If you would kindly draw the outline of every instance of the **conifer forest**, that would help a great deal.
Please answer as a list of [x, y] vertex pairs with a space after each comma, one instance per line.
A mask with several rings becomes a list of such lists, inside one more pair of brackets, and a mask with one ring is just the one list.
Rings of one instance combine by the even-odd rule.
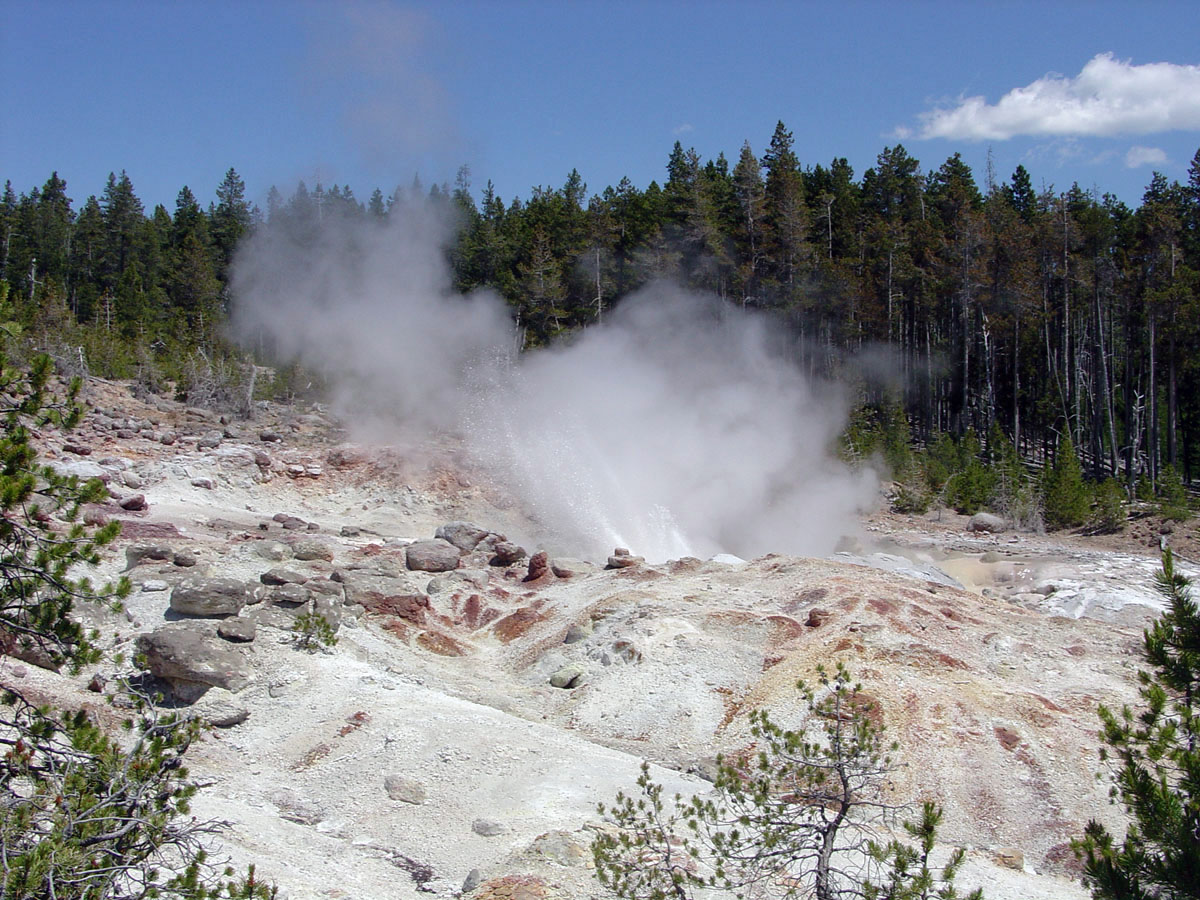
[[[256, 363], [287, 368], [265, 348], [236, 346], [224, 327], [231, 299], [227, 288], [239, 241], [254, 230], [284, 221], [303, 242], [307, 225], [341, 218], [383, 223], [414, 196], [444, 211], [455, 226], [445, 251], [456, 292], [489, 287], [504, 297], [529, 349], [551, 344], [604, 319], [629, 294], [655, 279], [668, 279], [778, 319], [799, 364], [814, 376], [850, 381], [860, 393], [856, 422], [880, 433], [903, 423], [905, 443], [927, 448], [946, 438], [1012, 446], [1027, 466], [1048, 467], [1066, 446], [1076, 455], [1085, 478], [1099, 484], [1113, 478], [1128, 492], [1200, 478], [1200, 202], [1200, 150], [1183, 185], [1155, 173], [1135, 209], [1097, 187], [1046, 185], [1022, 166], [1010, 174], [973, 172], [958, 155], [925, 165], [900, 145], [883, 148], [872, 167], [857, 175], [842, 157], [825, 164], [800, 160], [792, 133], [780, 122], [766, 144], [706, 160], [677, 142], [666, 156], [663, 182], [640, 187], [626, 179], [595, 191], [573, 169], [560, 187], [534, 187], [527, 197], [502, 198], [464, 167], [453, 184], [410, 184], [360, 197], [348, 186], [314, 184], [268, 190], [265, 209], [250, 203], [243, 179], [231, 167], [206, 209], [184, 185], [173, 208], [145, 208], [128, 173], [109, 174], [101, 192], [87, 195], [54, 172], [41, 186], [5, 186], [0, 205], [0, 322], [70, 370], [174, 386], [185, 397], [199, 370]], [[285, 378], [275, 378], [275, 391], [295, 389]]]

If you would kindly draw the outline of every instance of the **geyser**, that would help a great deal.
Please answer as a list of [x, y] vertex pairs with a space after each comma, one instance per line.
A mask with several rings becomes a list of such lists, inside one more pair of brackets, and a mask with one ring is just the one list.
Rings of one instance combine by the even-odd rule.
[[435, 429], [459, 433], [476, 462], [511, 490], [542, 525], [547, 548], [597, 558], [622, 545], [652, 560], [727, 552], [747, 557], [767, 552], [827, 554], [874, 491], [868, 476], [851, 472], [828, 454], [844, 418], [844, 402], [830, 387], [818, 398], [765, 318], [660, 282], [623, 301], [611, 317], [558, 346], [516, 357], [514, 329], [502, 300], [488, 291], [462, 297], [452, 293], [443, 248], [452, 229], [427, 203], [413, 202], [393, 209], [386, 224], [344, 220], [304, 223], [311, 231], [302, 240], [286, 220], [263, 227], [238, 253], [233, 282], [235, 326], [243, 337], [266, 336], [283, 353], [325, 374], [333, 388], [333, 401], [360, 439], [405, 444]]

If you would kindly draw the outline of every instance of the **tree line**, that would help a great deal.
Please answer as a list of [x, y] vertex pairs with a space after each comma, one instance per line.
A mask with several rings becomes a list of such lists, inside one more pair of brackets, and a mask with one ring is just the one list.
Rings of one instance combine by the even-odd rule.
[[1004, 433], [1025, 459], [1050, 459], [1065, 436], [1078, 451], [1090, 478], [1158, 481], [1168, 465], [1193, 481], [1200, 465], [1200, 362], [1187, 351], [1200, 334], [1200, 150], [1183, 185], [1155, 173], [1137, 208], [1074, 183], [1068, 190], [1040, 189], [1022, 165], [1005, 181], [988, 169], [981, 182], [957, 153], [929, 171], [901, 145], [886, 148], [859, 178], [843, 157], [826, 164], [802, 165], [791, 132], [780, 122], [760, 156], [745, 142], [732, 166], [724, 154], [708, 161], [676, 142], [667, 159], [665, 180], [638, 189], [627, 178], [592, 195], [576, 169], [560, 188], [535, 187], [527, 199], [502, 200], [489, 181], [476, 198], [465, 167], [453, 184], [412, 185], [360, 201], [348, 186], [299, 185], [289, 197], [271, 187], [264, 212], [248, 203], [242, 179], [230, 168], [206, 210], [184, 186], [171, 213], [160, 205], [147, 215], [126, 174], [110, 175], [103, 193], [75, 210], [59, 175], [20, 197], [8, 183], [0, 207], [0, 279], [21, 322], [78, 326], [91, 364], [117, 374], [197, 348], [218, 354], [232, 253], [244, 234], [279, 219], [312, 224], [333, 216], [384, 222], [404, 198], [419, 195], [455, 214], [458, 230], [446, 251], [458, 290], [492, 287], [507, 301], [529, 347], [546, 344], [599, 320], [625, 296], [652, 280], [666, 278], [776, 316], [795, 332], [797, 358], [813, 375], [845, 376], [865, 351], [889, 348], [893, 381], [870, 389], [868, 400], [881, 418], [902, 410], [917, 440]]

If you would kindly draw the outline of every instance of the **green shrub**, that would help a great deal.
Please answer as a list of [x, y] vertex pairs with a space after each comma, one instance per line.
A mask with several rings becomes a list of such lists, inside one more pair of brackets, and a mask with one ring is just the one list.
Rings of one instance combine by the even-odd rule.
[[338, 641], [335, 630], [327, 618], [316, 610], [310, 610], [298, 616], [293, 626], [293, 642], [298, 648], [313, 652], [323, 647], [331, 647], [336, 645]]
[[1127, 519], [1125, 490], [1116, 479], [1108, 478], [1096, 487], [1093, 511], [1088, 523], [1095, 531], [1108, 533], [1121, 531], [1124, 527]]
[[[896, 746], [885, 741], [882, 728], [873, 721], [873, 707], [840, 664], [834, 676], [818, 668], [820, 683], [814, 691], [801, 684], [809, 712], [798, 731], [782, 728], [760, 709], [749, 716], [755, 752], [719, 760], [711, 794], [668, 802], [644, 763], [635, 798], [619, 792], [614, 804], [598, 809], [614, 828], [598, 832], [592, 844], [596, 879], [620, 900], [692, 900], [700, 896], [772, 896], [776, 886], [787, 885], [786, 896], [825, 898], [959, 898], [953, 880], [965, 854], [957, 849], [940, 871], [928, 865], [942, 811], [933, 803], [923, 803], [921, 820], [905, 827], [916, 846], [895, 839], [882, 844], [874, 838], [892, 812], [889, 775]], [[963, 900], [982, 900], [978, 889]]]
[[[128, 738], [120, 740], [102, 730], [86, 711], [57, 713], [16, 684], [7, 685], [0, 708], [0, 818], [0, 897], [69, 900], [127, 900], [151, 896], [168, 900], [203, 900], [218, 897], [270, 898], [274, 891], [251, 877], [223, 884], [207, 860], [204, 844], [220, 823], [199, 821], [188, 812], [195, 789], [181, 760], [200, 729], [196, 722], [160, 712], [144, 696], [129, 692]], [[82, 484], [39, 463], [30, 432], [72, 427], [80, 417], [78, 378], [64, 391], [54, 392], [50, 357], [42, 355], [22, 374], [0, 357], [0, 542], [0, 648], [6, 654], [35, 658], [42, 664], [77, 669], [100, 658], [94, 633], [87, 633], [70, 614], [77, 604], [96, 602], [117, 606], [130, 587], [127, 579], [98, 590], [78, 570], [99, 561], [99, 551], [119, 534], [118, 522], [95, 529], [78, 522], [83, 505], [106, 494], [98, 478]]]
[[1065, 433], [1060, 442], [1053, 466], [1045, 471], [1043, 481], [1043, 502], [1046, 527], [1052, 530], [1057, 530], [1081, 526], [1087, 521], [1091, 511], [1092, 493], [1083, 478], [1081, 463], [1069, 435]]
[[1172, 554], [1166, 550], [1156, 585], [1167, 602], [1167, 610], [1144, 632], [1142, 655], [1150, 670], [1139, 671], [1141, 709], [1099, 709], [1104, 745], [1099, 753], [1112, 772], [1111, 799], [1121, 805], [1129, 817], [1120, 840], [1096, 820], [1089, 821], [1083, 837], [1072, 844], [1083, 861], [1083, 880], [1096, 900], [1149, 900], [1200, 897], [1200, 779], [1200, 692], [1196, 691], [1200, 678], [1200, 608], [1192, 594], [1190, 582], [1174, 569]]
[[1179, 472], [1174, 466], [1169, 464], [1160, 472], [1157, 511], [1164, 518], [1179, 522], [1186, 520], [1191, 514], [1188, 503], [1188, 497]]

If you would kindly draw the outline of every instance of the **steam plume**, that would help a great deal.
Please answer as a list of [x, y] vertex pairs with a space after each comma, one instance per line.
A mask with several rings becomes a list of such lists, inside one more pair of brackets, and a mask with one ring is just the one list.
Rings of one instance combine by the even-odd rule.
[[266, 333], [283, 353], [298, 357], [331, 378], [337, 399], [355, 422], [388, 421], [388, 440], [412, 438], [433, 428], [460, 432], [474, 458], [511, 489], [546, 528], [546, 547], [597, 558], [622, 545], [653, 560], [728, 552], [747, 557], [768, 552], [827, 553], [869, 496], [872, 486], [828, 457], [828, 448], [843, 420], [843, 404], [829, 389], [818, 399], [764, 319], [662, 283], [624, 300], [613, 316], [563, 345], [515, 358], [513, 328], [502, 300], [488, 292], [460, 298], [451, 292], [442, 250], [450, 230], [423, 203], [392, 211], [387, 227], [359, 222], [324, 222], [313, 249], [284, 228], [264, 227], [240, 252], [234, 278], [235, 322], [243, 335]]

